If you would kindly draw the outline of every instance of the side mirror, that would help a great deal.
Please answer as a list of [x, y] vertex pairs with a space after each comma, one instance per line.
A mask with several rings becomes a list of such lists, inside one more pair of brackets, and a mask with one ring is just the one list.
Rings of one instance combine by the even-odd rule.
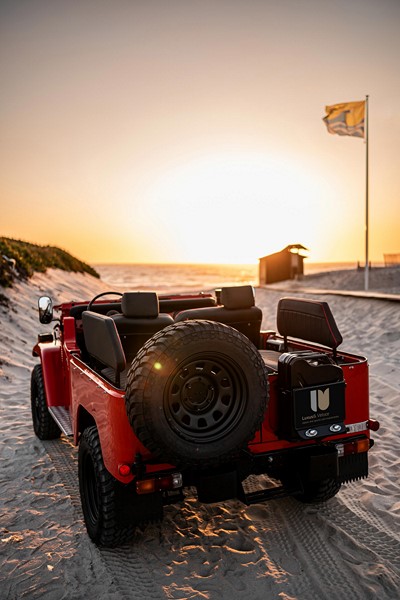
[[47, 296], [41, 296], [38, 301], [39, 317], [39, 321], [43, 324], [47, 324], [51, 322], [53, 318], [53, 307], [51, 298]]

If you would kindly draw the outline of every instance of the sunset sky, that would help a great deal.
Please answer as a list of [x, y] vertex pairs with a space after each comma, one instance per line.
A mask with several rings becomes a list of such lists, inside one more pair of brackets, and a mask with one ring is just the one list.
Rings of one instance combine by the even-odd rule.
[[299, 243], [309, 247], [311, 261], [363, 261], [365, 256], [365, 140], [328, 134], [322, 119], [327, 105], [370, 98], [370, 259], [382, 262], [384, 253], [400, 252], [400, 0], [129, 0], [0, 0], [0, 235], [61, 247], [88, 262], [226, 262], [249, 263], [290, 243]]

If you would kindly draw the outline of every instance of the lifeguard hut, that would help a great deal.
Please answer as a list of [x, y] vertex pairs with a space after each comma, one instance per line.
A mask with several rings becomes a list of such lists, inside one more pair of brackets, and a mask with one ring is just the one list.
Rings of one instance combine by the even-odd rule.
[[262, 285], [301, 277], [304, 273], [303, 260], [308, 256], [308, 249], [300, 244], [293, 244], [287, 246], [280, 251], [266, 256], [259, 259], [259, 284]]

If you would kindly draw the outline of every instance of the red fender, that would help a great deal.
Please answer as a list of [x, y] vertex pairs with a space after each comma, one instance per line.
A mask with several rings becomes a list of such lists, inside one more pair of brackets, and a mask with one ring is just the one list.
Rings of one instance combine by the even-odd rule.
[[34, 346], [32, 354], [40, 357], [42, 366], [43, 377], [47, 403], [48, 406], [69, 406], [69, 394], [66, 393], [64, 371], [62, 359], [62, 350], [61, 343], [58, 341], [51, 343], [39, 343]]

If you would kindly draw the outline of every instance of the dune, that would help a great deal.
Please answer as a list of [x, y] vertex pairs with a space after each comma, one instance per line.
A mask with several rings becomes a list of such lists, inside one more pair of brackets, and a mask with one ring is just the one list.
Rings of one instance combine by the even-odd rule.
[[[38, 332], [52, 329], [38, 323], [36, 305], [39, 294], [50, 294], [55, 301], [89, 298], [107, 288], [102, 282], [86, 274], [68, 273], [52, 269], [6, 290], [0, 290], [8, 299], [9, 307], [0, 304], [0, 464], [2, 477], [0, 503], [0, 598], [10, 600], [23, 598], [53, 600], [84, 598], [100, 600], [132, 598], [190, 600], [194, 599], [227, 600], [279, 598], [283, 600], [358, 599], [394, 599], [400, 596], [400, 450], [398, 419], [400, 383], [398, 375], [400, 356], [400, 311], [398, 302], [331, 295], [318, 295], [329, 302], [343, 336], [343, 348], [369, 357], [371, 416], [381, 422], [381, 428], [374, 436], [376, 443], [370, 454], [370, 476], [364, 480], [345, 485], [335, 499], [317, 506], [301, 505], [290, 497], [247, 507], [237, 501], [202, 506], [190, 492], [182, 505], [166, 507], [163, 525], [137, 529], [133, 542], [117, 549], [99, 549], [91, 543], [84, 528], [79, 501], [76, 450], [66, 438], [56, 441], [41, 442], [34, 435], [31, 424], [29, 400], [30, 372], [36, 361], [30, 353]], [[264, 312], [264, 328], [275, 328], [276, 301], [285, 294], [302, 294], [293, 282], [285, 290], [257, 289], [255, 299]], [[335, 275], [335, 290], [347, 287], [345, 276]], [[394, 284], [390, 291], [399, 294]]]

